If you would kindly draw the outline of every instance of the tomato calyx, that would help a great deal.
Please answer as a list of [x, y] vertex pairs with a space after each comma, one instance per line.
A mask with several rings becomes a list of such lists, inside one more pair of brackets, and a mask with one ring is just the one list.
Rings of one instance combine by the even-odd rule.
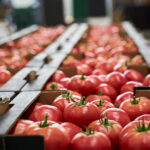
[[85, 101], [85, 97], [83, 95], [80, 100], [80, 102], [76, 102], [71, 96], [71, 101], [77, 105], [79, 106], [87, 104], [87, 101]]
[[99, 91], [98, 94], [98, 96], [102, 96], [103, 94], [103, 92]]
[[87, 136], [91, 135], [95, 133], [95, 131], [91, 129], [91, 127], [85, 132], [81, 132], [83, 133], [87, 135]]
[[72, 97], [70, 93], [70, 92], [65, 93], [67, 94], [62, 94], [62, 97], [67, 99], [68, 100]]
[[137, 126], [137, 127], [136, 131], [139, 132], [145, 132], [150, 131], [150, 122], [149, 124], [146, 128], [144, 118], [141, 124], [140, 122]]
[[81, 75], [80, 80], [85, 80], [85, 76], [83, 75]]
[[99, 121], [101, 125], [103, 125], [108, 129], [109, 126], [113, 128], [113, 124], [115, 123], [111, 123], [109, 122], [107, 114], [106, 113], [106, 117], [104, 118], [101, 117]]
[[134, 104], [132, 105], [137, 104], [140, 102], [140, 98], [136, 98], [134, 95], [133, 100], [131, 100], [131, 104]]
[[57, 89], [57, 85], [56, 84], [52, 84], [51, 83], [50, 88], [54, 90]]
[[39, 126], [40, 128], [44, 128], [49, 126], [52, 125], [47, 122], [48, 120], [48, 113], [47, 115], [46, 113], [44, 122], [40, 122]]
[[97, 107], [104, 106], [104, 103], [105, 101], [101, 99], [99, 100], [99, 104], [96, 104]]

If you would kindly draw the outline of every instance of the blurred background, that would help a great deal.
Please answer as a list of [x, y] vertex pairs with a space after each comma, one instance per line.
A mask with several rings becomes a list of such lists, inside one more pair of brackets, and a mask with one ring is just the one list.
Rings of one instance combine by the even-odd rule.
[[31, 25], [34, 24], [53, 26], [59, 24], [69, 24], [73, 22], [86, 22], [95, 24], [104, 25], [112, 23], [119, 23], [125, 20], [131, 21], [141, 32], [143, 34], [148, 38], [150, 38], [149, 30], [150, 28], [150, 0], [0, 0], [0, 39], [16, 31]]

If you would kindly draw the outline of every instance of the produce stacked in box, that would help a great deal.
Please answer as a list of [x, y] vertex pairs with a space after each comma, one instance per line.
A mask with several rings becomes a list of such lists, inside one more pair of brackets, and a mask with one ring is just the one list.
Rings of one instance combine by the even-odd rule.
[[[68, 91], [54, 98], [53, 101], [49, 96], [49, 100], [53, 103], [48, 102], [42, 105], [41, 101], [33, 104], [16, 124], [11, 133], [17, 135], [43, 135], [45, 144], [46, 150], [86, 150], [84, 149], [93, 150], [150, 150], [150, 99], [146, 97], [135, 97], [133, 91], [134, 87], [150, 86], [150, 74], [146, 75], [146, 77], [142, 74], [143, 70], [139, 70], [146, 64], [142, 56], [138, 53], [138, 49], [131, 38], [127, 35], [121, 26], [112, 25], [107, 27], [91, 26], [90, 32], [88, 33], [87, 37], [80, 41], [72, 50], [72, 54], [63, 61], [61, 70], [58, 70], [54, 73], [49, 82], [45, 85], [44, 90], [66, 90]], [[62, 71], [66, 67], [71, 72], [74, 67], [76, 68], [76, 74], [70, 77], [71, 76]], [[77, 59], [74, 54], [79, 53], [85, 54], [83, 58]], [[128, 68], [137, 68], [135, 69], [130, 69]]]
[[28, 62], [29, 59], [32, 59], [29, 57], [31, 57], [41, 52], [45, 49], [45, 47], [52, 43], [59, 35], [63, 33], [65, 28], [61, 25], [54, 28], [50, 27], [38, 27], [40, 28], [36, 31], [30, 34], [26, 35], [19, 39], [14, 41], [8, 42], [1, 46], [0, 51], [0, 84], [1, 86], [7, 82], [11, 77], [13, 74], [12, 75], [11, 71], [16, 70], [14, 69], [18, 70], [24, 67], [25, 67]]

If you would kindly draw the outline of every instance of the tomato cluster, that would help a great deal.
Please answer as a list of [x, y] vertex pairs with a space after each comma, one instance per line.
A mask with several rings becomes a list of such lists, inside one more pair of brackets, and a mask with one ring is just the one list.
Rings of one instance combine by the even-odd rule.
[[103, 27], [97, 26], [91, 26], [91, 29], [87, 37], [83, 36], [84, 42], [80, 42], [77, 46], [73, 48], [72, 53], [84, 53], [85, 58], [79, 60], [72, 56], [70, 56], [61, 64], [64, 66], [77, 66], [77, 75], [69, 77], [63, 72], [59, 70], [55, 72], [48, 83], [44, 87], [45, 90], [67, 90], [67, 92], [55, 98], [52, 104], [44, 105], [40, 103], [36, 103], [28, 110], [28, 114], [24, 115], [24, 119], [19, 119], [12, 131], [13, 134], [34, 135], [38, 134], [44, 136], [46, 150], [106, 150], [150, 150], [150, 99], [143, 97], [135, 97], [133, 94], [133, 87], [150, 86], [150, 75], [144, 76], [139, 72], [133, 69], [128, 69], [128, 65], [141, 65], [146, 64], [142, 57], [142, 56], [138, 54], [134, 57], [124, 54], [128, 52], [137, 53], [138, 50], [133, 41], [123, 30], [121, 26], [112, 25], [112, 26]]
[[[33, 55], [35, 55], [43, 51], [45, 47], [52, 43], [64, 30], [64, 26], [61, 26], [61, 25], [54, 28], [48, 27], [41, 27], [35, 32], [31, 34], [25, 36], [15, 41], [7, 42], [8, 43], [4, 44], [2, 48], [0, 48], [0, 84], [2, 84], [2, 85], [8, 81], [12, 75], [10, 71], [10, 69], [20, 69], [24, 67], [25, 67], [28, 62], [28, 56]], [[3, 70], [1, 72], [1, 68], [2, 66]]]

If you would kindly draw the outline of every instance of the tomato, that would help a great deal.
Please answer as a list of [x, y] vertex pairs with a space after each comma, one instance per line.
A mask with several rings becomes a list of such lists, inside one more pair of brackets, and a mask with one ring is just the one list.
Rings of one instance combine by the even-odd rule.
[[137, 56], [133, 57], [130, 63], [130, 64], [135, 65], [140, 64], [144, 64], [145, 63], [144, 60], [141, 55], [135, 55]]
[[144, 76], [140, 73], [138, 71], [131, 69], [129, 69], [125, 71], [124, 74], [127, 80], [130, 81], [134, 81], [143, 82], [144, 78]]
[[144, 85], [142, 83], [135, 81], [129, 81], [125, 83], [121, 88], [120, 93], [124, 93], [129, 91], [132, 92], [133, 92], [135, 86], [136, 87], [141, 87]]
[[70, 78], [66, 77], [64, 78], [63, 78], [58, 82], [61, 84], [66, 88], [68, 88], [68, 85], [70, 81]]
[[15, 58], [17, 59], [12, 59], [10, 66], [12, 68], [21, 68], [25, 67], [28, 61], [26, 59], [18, 58], [19, 59]]
[[71, 102], [70, 96], [71, 97], [72, 95], [72, 97], [75, 101], [79, 101], [81, 97], [76, 95], [70, 94], [72, 93], [66, 93], [68, 94], [63, 94], [59, 96], [56, 98], [55, 99], [52, 104], [52, 105], [57, 107], [58, 108], [63, 112], [65, 107]]
[[13, 128], [11, 133], [15, 135], [20, 135], [24, 134], [25, 129], [30, 125], [34, 122], [33, 121], [21, 119], [19, 119]]
[[90, 102], [101, 99], [104, 100], [111, 102], [112, 102], [111, 98], [109, 96], [105, 95], [97, 94], [99, 95], [88, 95], [90, 96], [86, 97], [86, 101], [89, 102]]
[[35, 110], [44, 104], [42, 104], [38, 102], [34, 103], [33, 103], [23, 115], [23, 118], [29, 118], [29, 120], [32, 120], [32, 115], [33, 113], [31, 112], [37, 111]]
[[77, 74], [80, 75], [90, 75], [92, 72], [91, 66], [90, 68], [88, 65], [84, 64], [81, 65], [77, 66]]
[[131, 121], [129, 116], [128, 115], [124, 110], [117, 108], [108, 108], [110, 109], [106, 109], [105, 112], [104, 110], [102, 114], [103, 118], [107, 115], [110, 120], [113, 120], [119, 122], [121, 125], [123, 127]]
[[12, 77], [11, 73], [7, 70], [3, 69], [0, 69], [0, 84], [4, 84], [5, 83]]
[[106, 75], [107, 73], [105, 70], [101, 69], [96, 69], [92, 71], [92, 74], [95, 75]]
[[71, 149], [74, 150], [111, 150], [111, 145], [110, 141], [106, 135], [102, 133], [98, 132], [87, 131], [86, 133], [79, 133], [75, 135], [71, 142]]
[[150, 86], [150, 74], [149, 74], [144, 78], [143, 85], [146, 86]]
[[[97, 64], [98, 60], [94, 58], [89, 58], [91, 59], [84, 59], [83, 63], [84, 63], [91, 67], [91, 68], [95, 68], [96, 64]], [[93, 55], [93, 54], [92, 53], [92, 55]]]
[[88, 125], [90, 122], [99, 118], [99, 114], [98, 109], [95, 105], [91, 103], [87, 103], [84, 99], [85, 98], [81, 98], [80, 102], [75, 102], [77, 101], [72, 100], [72, 102], [65, 107], [64, 112], [64, 120], [68, 122], [71, 122], [82, 127]]
[[123, 73], [124, 73], [124, 71], [128, 69], [127, 64], [126, 63], [122, 64], [123, 63], [118, 63], [118, 64], [114, 66], [113, 71], [117, 71]]
[[109, 96], [113, 101], [115, 99], [117, 95], [117, 91], [111, 86], [108, 84], [100, 84], [97, 89], [97, 92], [102, 92], [103, 94]]
[[110, 139], [112, 147], [112, 150], [114, 150], [118, 149], [119, 143], [118, 144], [119, 136], [119, 135], [122, 129], [122, 126], [117, 122], [113, 120], [108, 120], [108, 117], [104, 117], [106, 118], [94, 121], [88, 125], [88, 129], [91, 128], [91, 130], [95, 130], [94, 131], [103, 133]]
[[115, 105], [119, 106], [121, 103], [127, 99], [134, 97], [133, 96], [133, 92], [127, 92], [123, 93], [117, 96], [114, 103], [115, 103]]
[[144, 97], [142, 97], [134, 98], [136, 97], [128, 99], [121, 103], [120, 108], [127, 112], [127, 113], [132, 120], [133, 120], [137, 117], [144, 114], [150, 114], [150, 108], [149, 110], [150, 106], [150, 100], [148, 98]]
[[62, 65], [65, 66], [77, 66], [81, 65], [81, 62], [73, 57], [72, 56], [68, 56], [70, 57], [66, 57], [68, 58], [64, 60]]
[[64, 127], [70, 138], [71, 141], [73, 137], [78, 133], [82, 131], [82, 129], [76, 125], [72, 123], [69, 122], [65, 122], [60, 125], [63, 127]]
[[52, 77], [52, 81], [55, 82], [60, 82], [60, 80], [66, 77], [66, 76], [63, 71], [59, 70], [57, 70], [53, 75]]
[[106, 76], [107, 75], [100, 75], [98, 76], [100, 83], [107, 83]]
[[146, 121], [150, 121], [150, 114], [146, 114], [139, 116], [134, 120], [136, 121], [145, 120]]
[[48, 120], [57, 122], [62, 121], [63, 118], [62, 113], [57, 107], [50, 105], [41, 105], [43, 106], [39, 106], [36, 110], [32, 112], [30, 116], [32, 116], [32, 121], [43, 121], [45, 117], [46, 113], [48, 116]]
[[114, 106], [110, 101], [109, 103], [106, 99], [106, 101], [101, 99], [99, 100], [97, 100], [90, 102], [94, 104], [98, 107], [99, 114], [100, 114], [105, 110], [109, 108], [114, 108]]
[[44, 89], [45, 90], [64, 90], [65, 89], [63, 85], [56, 82], [49, 82], [51, 83], [47, 83]]
[[46, 150], [68, 150], [69, 144], [70, 139], [69, 138], [68, 134], [67, 134], [65, 129], [60, 125], [56, 123], [52, 123], [51, 121], [47, 121], [48, 115], [47, 118], [42, 122], [36, 122], [27, 127], [24, 133], [26, 135], [43, 135], [44, 137], [44, 141]]
[[120, 90], [121, 86], [125, 84], [127, 80], [126, 79], [124, 75], [122, 73], [118, 72], [113, 72], [109, 73], [106, 77], [107, 83], [114, 87], [115, 89]]
[[92, 78], [87, 76], [80, 75], [76, 75], [72, 77], [68, 85], [68, 89], [79, 92], [80, 93], [84, 95], [85, 96], [86, 96], [90, 94], [95, 94], [96, 92], [96, 88], [98, 85], [97, 86], [98, 82], [94, 79], [96, 78]]
[[128, 124], [128, 125], [124, 127], [120, 134], [120, 150], [149, 150], [150, 148], [150, 127], [149, 122], [145, 121], [146, 122], [139, 121], [135, 121]]

